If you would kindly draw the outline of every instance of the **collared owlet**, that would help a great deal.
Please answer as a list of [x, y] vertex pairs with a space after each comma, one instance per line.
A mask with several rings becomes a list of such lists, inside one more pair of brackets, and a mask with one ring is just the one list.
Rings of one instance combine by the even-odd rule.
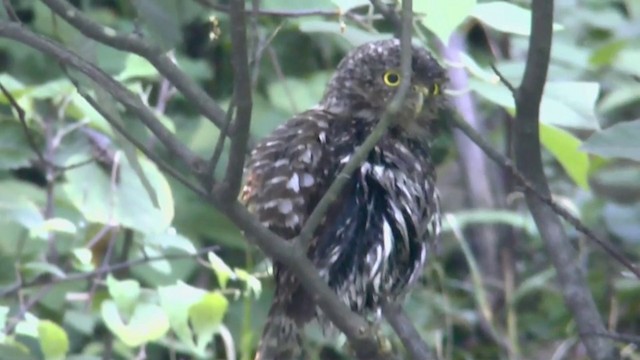
[[[384, 301], [393, 301], [405, 292], [421, 273], [428, 253], [438, 236], [440, 224], [439, 202], [428, 139], [430, 125], [445, 102], [442, 93], [446, 80], [445, 71], [427, 50], [412, 45], [410, 87], [387, 132], [355, 171], [314, 232], [307, 254], [320, 275], [348, 307], [360, 314], [377, 313]], [[318, 105], [291, 118], [258, 144], [252, 152], [246, 168], [246, 183], [240, 198], [262, 224], [285, 239], [292, 239], [298, 234], [318, 202], [357, 148], [381, 119], [401, 83], [399, 39], [389, 39], [365, 44], [351, 51], [340, 63]], [[301, 330], [305, 324], [321, 314], [314, 301], [292, 273], [276, 261], [274, 265], [276, 290], [256, 357], [260, 360], [300, 359], [301, 355]]]

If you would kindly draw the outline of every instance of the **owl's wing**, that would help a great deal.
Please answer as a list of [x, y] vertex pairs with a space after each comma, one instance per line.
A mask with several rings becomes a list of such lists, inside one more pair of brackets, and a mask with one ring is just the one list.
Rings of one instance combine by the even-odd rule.
[[324, 192], [332, 160], [327, 151], [326, 140], [331, 114], [318, 110], [309, 110], [296, 116], [277, 128], [271, 135], [261, 141], [252, 152], [246, 167], [246, 183], [241, 194], [241, 199], [252, 213], [256, 215], [263, 225], [285, 238], [291, 238], [297, 235], [319, 198]]

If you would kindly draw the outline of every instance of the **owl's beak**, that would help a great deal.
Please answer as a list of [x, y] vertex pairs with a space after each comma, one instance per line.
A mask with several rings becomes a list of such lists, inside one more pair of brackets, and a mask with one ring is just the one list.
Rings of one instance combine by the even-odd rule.
[[424, 103], [425, 99], [429, 96], [429, 91], [428, 87], [421, 85], [414, 85], [415, 90], [418, 95], [418, 103], [415, 110], [415, 115], [417, 116], [422, 110]]

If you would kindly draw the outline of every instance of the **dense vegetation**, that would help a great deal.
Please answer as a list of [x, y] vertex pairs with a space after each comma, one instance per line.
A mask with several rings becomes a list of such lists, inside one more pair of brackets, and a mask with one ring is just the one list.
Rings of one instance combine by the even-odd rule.
[[[0, 359], [147, 359], [226, 358], [251, 359], [272, 293], [268, 260], [221, 211], [182, 184], [137, 149], [140, 143], [182, 174], [187, 168], [144, 126], [136, 114], [75, 68], [0, 33], [0, 152]], [[509, 172], [497, 166], [449, 124], [444, 123], [435, 144], [441, 193], [447, 215], [438, 256], [431, 261], [421, 282], [406, 300], [404, 309], [426, 342], [443, 359], [586, 359], [573, 315], [566, 306], [545, 246], [527, 208], [519, 186]], [[640, 165], [640, 1], [556, 0], [550, 69], [541, 106], [540, 129], [544, 163], [554, 199], [634, 262], [640, 254]], [[336, 64], [350, 47], [392, 35], [395, 25], [363, 0], [265, 0], [246, 3], [261, 3], [257, 18], [249, 10], [247, 27], [253, 100], [251, 143], [291, 116], [317, 102]], [[522, 80], [531, 24], [530, 1], [414, 0], [415, 39], [434, 52], [451, 71], [450, 102], [498, 151], [513, 157], [514, 100], [505, 82], [516, 85]], [[233, 106], [234, 83], [228, 0], [78, 0], [70, 2], [94, 21], [126, 34], [134, 34], [170, 53], [179, 68], [200, 85], [224, 110]], [[142, 99], [168, 130], [197, 155], [209, 160], [222, 133], [146, 59], [87, 38], [39, 1], [18, 0], [3, 8], [0, 28], [18, 19], [26, 30], [41, 34], [93, 63]], [[565, 224], [570, 243], [577, 251], [576, 263], [586, 272], [589, 287], [609, 335], [640, 333], [640, 281], [572, 226]], [[308, 347], [328, 360], [339, 356], [344, 337], [323, 335], [319, 328], [310, 328]], [[640, 359], [636, 338], [619, 338], [614, 345], [626, 359]], [[227, 141], [213, 175], [222, 180], [228, 165], [229, 145]], [[85, 97], [92, 97], [127, 131], [120, 133]], [[386, 325], [382, 328], [403, 355], [403, 345]], [[491, 68], [494, 63], [504, 82]]]

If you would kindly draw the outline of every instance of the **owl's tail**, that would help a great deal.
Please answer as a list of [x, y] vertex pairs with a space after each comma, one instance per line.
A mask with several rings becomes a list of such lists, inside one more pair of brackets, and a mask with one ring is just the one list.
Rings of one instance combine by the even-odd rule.
[[301, 329], [297, 322], [287, 313], [285, 304], [277, 299], [275, 299], [270, 309], [264, 330], [256, 352], [255, 360], [303, 360], [305, 355], [303, 351]]

